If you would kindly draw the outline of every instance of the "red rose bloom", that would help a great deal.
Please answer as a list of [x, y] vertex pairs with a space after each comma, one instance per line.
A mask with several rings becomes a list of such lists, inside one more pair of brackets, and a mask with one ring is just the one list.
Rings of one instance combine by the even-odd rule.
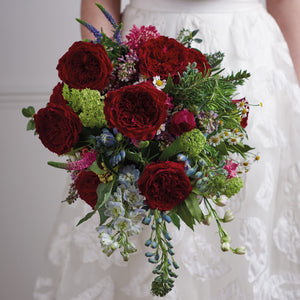
[[189, 179], [186, 175], [184, 169], [184, 163], [181, 163], [169, 161], [163, 162], [154, 162], [147, 165], [146, 166], [143, 173], [138, 182], [140, 193], [145, 196], [147, 205], [152, 209], [158, 208], [161, 211], [166, 211], [171, 209], [185, 200], [192, 190], [192, 187]]
[[58, 83], [53, 89], [52, 95], [50, 97], [50, 103], [61, 104], [67, 104], [67, 102], [64, 98], [62, 94], [62, 92], [64, 84], [62, 83]]
[[60, 59], [57, 66], [58, 74], [61, 80], [73, 88], [80, 89], [90, 88], [91, 89], [102, 90], [108, 85], [111, 72], [112, 72], [112, 65], [107, 55], [105, 48], [100, 44], [96, 44], [92, 42], [85, 42], [79, 41], [74, 43], [64, 55]]
[[85, 201], [88, 204], [94, 209], [94, 208], [97, 203], [98, 196], [97, 195], [97, 188], [100, 183], [100, 181], [98, 177], [94, 172], [90, 171], [81, 171], [75, 181], [75, 185], [79, 195], [81, 199]]
[[170, 128], [170, 132], [175, 135], [180, 136], [182, 133], [190, 131], [196, 127], [195, 119], [193, 113], [190, 112], [186, 109], [184, 109], [180, 111], [176, 113], [175, 113], [171, 120]]
[[188, 57], [188, 61], [191, 63], [196, 62], [198, 71], [202, 73], [202, 74], [206, 74], [209, 69], [211, 69], [210, 65], [209, 65], [205, 55], [204, 55], [199, 51], [195, 49], [187, 49]]
[[121, 87], [123, 88], [108, 93], [105, 100], [104, 112], [107, 123], [110, 128], [117, 128], [118, 131], [127, 137], [138, 141], [145, 140], [151, 140], [154, 136], [156, 132], [160, 127], [162, 123], [166, 120], [167, 114], [166, 94], [159, 90], [149, 83], [144, 82], [136, 85]]
[[36, 130], [43, 145], [51, 151], [56, 153], [60, 155], [64, 154], [70, 151], [73, 146], [77, 143], [82, 126], [81, 122], [79, 118], [72, 110], [69, 106], [60, 104], [49, 103], [46, 108], [40, 109], [34, 117], [34, 121], [36, 126]]
[[161, 37], [147, 41], [141, 48], [139, 52], [140, 64], [139, 69], [142, 74], [150, 77], [159, 76], [163, 79], [168, 79], [169, 74], [173, 77], [177, 77], [178, 73], [182, 74], [188, 64], [187, 55], [187, 49], [181, 44], [174, 39], [163, 36], [159, 36]]

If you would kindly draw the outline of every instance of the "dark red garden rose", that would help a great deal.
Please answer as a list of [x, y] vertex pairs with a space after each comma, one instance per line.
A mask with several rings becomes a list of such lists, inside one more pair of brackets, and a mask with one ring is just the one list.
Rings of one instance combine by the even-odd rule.
[[198, 71], [202, 73], [202, 74], [206, 74], [209, 69], [211, 69], [211, 68], [207, 60], [205, 55], [204, 55], [199, 51], [195, 49], [189, 48], [191, 49], [187, 49], [188, 61], [191, 63], [196, 62]]
[[140, 193], [145, 196], [147, 205], [152, 209], [157, 209], [161, 211], [166, 211], [171, 209], [185, 200], [192, 191], [192, 187], [189, 179], [186, 175], [184, 169], [184, 163], [180, 162], [164, 161], [166, 162], [154, 162], [147, 165], [146, 166], [143, 173], [138, 182]]
[[53, 89], [52, 95], [50, 97], [50, 103], [61, 104], [67, 104], [67, 102], [64, 98], [62, 94], [64, 84], [62, 83], [58, 83]]
[[94, 209], [94, 208], [97, 203], [97, 197], [98, 199], [97, 192], [97, 188], [100, 183], [99, 177], [93, 172], [91, 171], [81, 171], [75, 181], [75, 185], [79, 195], [81, 199], [85, 201], [88, 204]]
[[112, 65], [107, 55], [105, 48], [100, 44], [96, 44], [92, 42], [85, 42], [79, 41], [74, 43], [64, 55], [60, 59], [57, 66], [58, 74], [61, 80], [73, 88], [80, 89], [91, 88], [89, 89], [103, 90], [108, 85], [111, 72], [112, 72]]
[[36, 130], [43, 145], [51, 151], [56, 153], [60, 155], [64, 154], [70, 151], [73, 146], [77, 143], [82, 126], [81, 122], [79, 118], [72, 110], [69, 106], [60, 104], [50, 103], [46, 107], [41, 109], [35, 114], [34, 119]]
[[170, 128], [170, 132], [176, 136], [180, 136], [182, 133], [190, 131], [196, 127], [195, 119], [193, 113], [189, 112], [186, 108], [174, 114], [171, 120]]
[[173, 77], [177, 77], [178, 73], [182, 74], [188, 64], [187, 48], [185, 47], [174, 39], [163, 36], [153, 39], [148, 40], [141, 48], [139, 52], [140, 63], [139, 68], [141, 73], [150, 77], [159, 76], [163, 79], [168, 79], [169, 74]]
[[167, 105], [166, 101], [167, 97], [163, 92], [157, 89], [149, 83], [144, 82], [139, 84], [122, 87], [121, 89], [109, 92], [105, 100], [104, 112], [107, 123], [110, 128], [117, 128], [118, 131], [127, 137], [138, 141], [147, 140], [151, 140], [161, 125], [166, 120], [167, 114]]

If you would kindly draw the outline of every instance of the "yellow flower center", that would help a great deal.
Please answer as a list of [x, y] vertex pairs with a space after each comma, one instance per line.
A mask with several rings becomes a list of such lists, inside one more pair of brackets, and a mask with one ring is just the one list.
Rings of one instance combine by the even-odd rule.
[[163, 84], [164, 83], [160, 80], [157, 80], [156, 83], [157, 86], [162, 86]]
[[219, 140], [219, 138], [217, 137], [213, 137], [212, 139], [212, 143], [217, 143]]
[[260, 158], [260, 156], [256, 156], [255, 159], [257, 162]]
[[247, 109], [245, 107], [242, 111], [243, 114], [246, 114], [247, 113]]

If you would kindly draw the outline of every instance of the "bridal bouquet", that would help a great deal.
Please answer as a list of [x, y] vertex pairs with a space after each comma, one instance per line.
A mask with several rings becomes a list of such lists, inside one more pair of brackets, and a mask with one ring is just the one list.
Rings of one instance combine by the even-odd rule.
[[57, 68], [60, 81], [55, 87], [47, 105], [36, 113], [33, 107], [24, 108], [23, 113], [29, 120], [27, 129], [35, 130], [44, 146], [54, 153], [67, 156], [66, 162], [47, 162], [52, 166], [65, 169], [69, 172], [73, 180], [66, 200], [71, 204], [79, 197], [91, 206], [91, 212], [81, 218], [79, 225], [95, 215], [99, 217], [98, 233], [102, 250], [109, 256], [118, 248], [125, 262], [137, 249], [129, 237], [140, 234], [144, 224], [151, 226], [151, 233], [145, 244], [148, 250], [145, 255], [150, 263], [154, 265], [153, 272], [156, 276], [152, 283], [152, 291], [154, 295], [164, 296], [172, 289], [178, 265], [168, 228], [173, 223], [179, 230], [181, 221], [192, 229], [199, 224], [209, 225], [214, 218], [217, 223], [222, 250], [240, 254], [245, 252], [244, 247], [232, 248], [229, 236], [221, 224], [234, 220], [234, 216], [230, 210], [219, 216], [216, 206], [225, 206], [229, 198], [238, 193], [244, 184], [240, 174], [248, 171], [249, 163], [258, 159], [251, 151], [251, 147], [244, 143], [247, 136], [245, 129], [249, 112], [249, 104], [245, 98], [236, 98], [237, 86], [242, 85], [249, 75], [246, 71], [224, 75], [220, 66], [223, 56], [220, 52], [207, 56], [191, 46], [200, 40], [195, 38], [197, 31], [182, 30], [177, 40], [159, 34], [154, 26], [133, 27], [124, 42], [121, 38], [121, 27], [101, 5], [97, 5], [114, 27], [112, 39], [83, 20], [77, 20], [94, 34], [95, 41], [76, 41], [59, 60]]

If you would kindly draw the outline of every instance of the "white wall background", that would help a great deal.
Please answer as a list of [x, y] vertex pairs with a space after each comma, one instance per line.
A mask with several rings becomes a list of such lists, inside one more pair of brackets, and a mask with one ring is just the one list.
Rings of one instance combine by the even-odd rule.
[[43, 147], [38, 138], [25, 130], [27, 121], [21, 114], [21, 108], [32, 104], [37, 109], [45, 106], [53, 88], [59, 80], [57, 76], [56, 67], [58, 60], [75, 40], [80, 40], [79, 25], [74, 19], [80, 16], [80, 0], [16, 0], [0, 2], [1, 53], [0, 58], [0, 152], [0, 164], [1, 168], [0, 193], [0, 296], [0, 300], [33, 300], [32, 293], [36, 278], [41, 272], [46, 254], [47, 243], [61, 203], [65, 196], [67, 177], [64, 171], [49, 167], [46, 162], [50, 160], [57, 160], [56, 155], [51, 153]]
[[53, 0], [49, 1], [41, 0], [13, 1], [0, 1], [1, 50], [0, 61], [0, 134], [1, 138], [0, 155], [1, 176], [0, 187], [1, 194], [0, 225], [0, 299], [7, 300], [33, 300], [32, 293], [35, 280], [42, 267], [46, 246], [60, 203], [63, 198], [66, 184], [65, 173], [47, 166], [46, 161], [57, 159], [50, 152], [43, 148], [38, 138], [33, 136], [33, 132], [25, 132], [27, 120], [20, 115], [22, 107], [32, 105], [38, 108], [44, 106], [47, 102], [52, 89], [59, 80], [56, 73], [57, 60], [61, 57], [73, 41], [80, 39], [79, 26], [74, 18], [79, 16], [80, 0]]
[[[58, 60], [73, 42], [80, 39], [79, 28], [75, 18], [80, 16], [80, 0], [15, 0], [13, 1], [0, 1], [1, 54], [0, 59], [0, 127], [1, 147], [0, 164], [1, 168], [0, 195], [0, 300], [31, 300], [35, 279], [41, 271], [46, 252], [48, 238], [61, 202], [64, 197], [66, 188], [66, 175], [64, 171], [52, 168], [45, 163], [49, 160], [57, 160], [55, 155], [44, 149], [38, 138], [33, 136], [32, 132], [25, 132], [27, 120], [20, 115], [22, 107], [32, 105], [38, 108], [45, 106], [52, 89], [59, 80], [55, 69]], [[123, 7], [129, 1], [124, 0]]]

